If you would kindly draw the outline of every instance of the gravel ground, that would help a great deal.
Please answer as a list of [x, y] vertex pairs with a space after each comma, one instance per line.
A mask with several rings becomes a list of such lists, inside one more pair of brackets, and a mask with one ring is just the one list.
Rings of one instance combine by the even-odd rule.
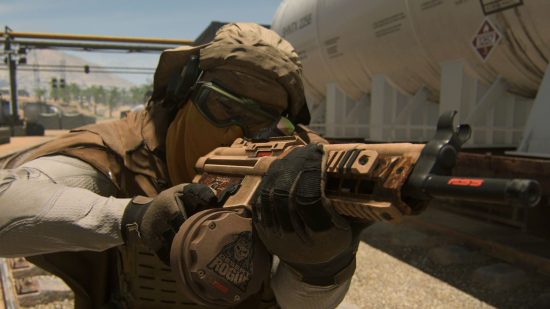
[[21, 308], [30, 309], [73, 309], [74, 307], [74, 301], [71, 299], [65, 299], [67, 300], [52, 302], [53, 303], [44, 304], [28, 307], [23, 307]]
[[[473, 272], [481, 267], [503, 262], [478, 251], [473, 259], [452, 265], [438, 265], [431, 260], [429, 254], [435, 248], [451, 244], [461, 246], [452, 240], [411, 229], [403, 225], [393, 226], [386, 224], [376, 224], [364, 232], [357, 256], [357, 269], [352, 281], [350, 290], [339, 309], [373, 308], [548, 308], [540, 306], [540, 300], [547, 299], [550, 291], [550, 279], [527, 269], [522, 269], [518, 266], [511, 265], [525, 272], [525, 283], [518, 287], [510, 288], [492, 289], [475, 283], [472, 279]], [[538, 302], [539, 306], [534, 306]]]

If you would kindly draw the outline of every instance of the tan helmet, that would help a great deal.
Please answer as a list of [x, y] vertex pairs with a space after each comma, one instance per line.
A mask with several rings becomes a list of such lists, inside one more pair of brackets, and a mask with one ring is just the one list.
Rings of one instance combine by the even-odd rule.
[[[195, 82], [200, 72], [189, 74], [190, 69], [185, 73], [192, 56], [196, 56], [199, 69], [203, 72], [201, 79], [208, 81], [216, 80], [236, 94], [253, 99], [278, 110], [295, 123], [309, 124], [309, 112], [307, 108], [301, 76], [301, 64], [297, 54], [289, 43], [273, 31], [254, 23], [232, 23], [224, 26], [218, 30], [212, 42], [204, 45], [193, 47], [181, 47], [164, 51], [161, 56], [154, 77], [154, 89], [152, 97], [153, 101], [167, 101], [174, 100], [173, 92], [182, 90], [177, 88], [183, 85], [188, 88]], [[191, 76], [192, 82], [182, 81], [186, 74]], [[184, 96], [176, 96], [176, 100], [188, 99]], [[186, 102], [177, 102], [178, 105]]]

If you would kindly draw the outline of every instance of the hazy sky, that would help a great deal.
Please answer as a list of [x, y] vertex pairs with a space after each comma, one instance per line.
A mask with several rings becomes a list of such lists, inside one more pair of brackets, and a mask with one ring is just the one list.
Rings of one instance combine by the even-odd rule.
[[[269, 25], [281, 1], [277, 0], [179, 0], [157, 0], [153, 1], [137, 0], [87, 0], [0, 0], [0, 22], [16, 31], [127, 36], [194, 39], [206, 28], [211, 21], [247, 21]], [[73, 53], [95, 63], [105, 65], [119, 65], [155, 67], [159, 56], [155, 54], [135, 54], [78, 52]], [[123, 76], [134, 82], [144, 82], [152, 77], [138, 75]]]

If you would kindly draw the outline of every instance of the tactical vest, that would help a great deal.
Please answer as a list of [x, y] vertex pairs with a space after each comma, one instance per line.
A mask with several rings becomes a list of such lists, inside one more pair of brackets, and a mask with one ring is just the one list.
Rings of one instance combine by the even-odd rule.
[[[177, 290], [174, 273], [143, 245], [137, 242], [133, 244], [125, 245], [102, 252], [63, 252], [43, 255], [27, 258], [33, 263], [62, 278], [75, 291], [75, 308], [110, 308], [114, 307], [131, 308], [198, 308], [202, 307], [185, 300]], [[61, 154], [77, 158], [90, 164], [111, 180], [117, 191], [116, 198], [126, 198], [138, 195], [155, 196], [161, 191], [169, 187], [170, 183], [164, 161], [162, 132], [157, 132], [154, 123], [147, 112], [129, 113], [124, 120], [99, 123], [72, 130], [67, 135], [11, 157], [4, 162], [3, 168], [12, 168], [38, 157]], [[237, 308], [272, 308], [277, 306], [272, 292], [266, 283], [264, 290], [237, 306]]]

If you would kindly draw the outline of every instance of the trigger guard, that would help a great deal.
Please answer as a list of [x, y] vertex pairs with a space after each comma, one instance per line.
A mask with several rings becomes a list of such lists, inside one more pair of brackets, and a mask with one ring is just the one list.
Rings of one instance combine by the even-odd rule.
[[251, 214], [244, 206], [228, 208], [204, 210], [193, 215], [184, 222], [173, 240], [170, 257], [172, 269], [176, 274], [176, 279], [180, 292], [190, 300], [201, 305], [216, 307], [225, 307], [234, 306], [251, 296], [259, 292], [264, 282], [269, 276], [271, 265], [271, 257], [253, 230]]

